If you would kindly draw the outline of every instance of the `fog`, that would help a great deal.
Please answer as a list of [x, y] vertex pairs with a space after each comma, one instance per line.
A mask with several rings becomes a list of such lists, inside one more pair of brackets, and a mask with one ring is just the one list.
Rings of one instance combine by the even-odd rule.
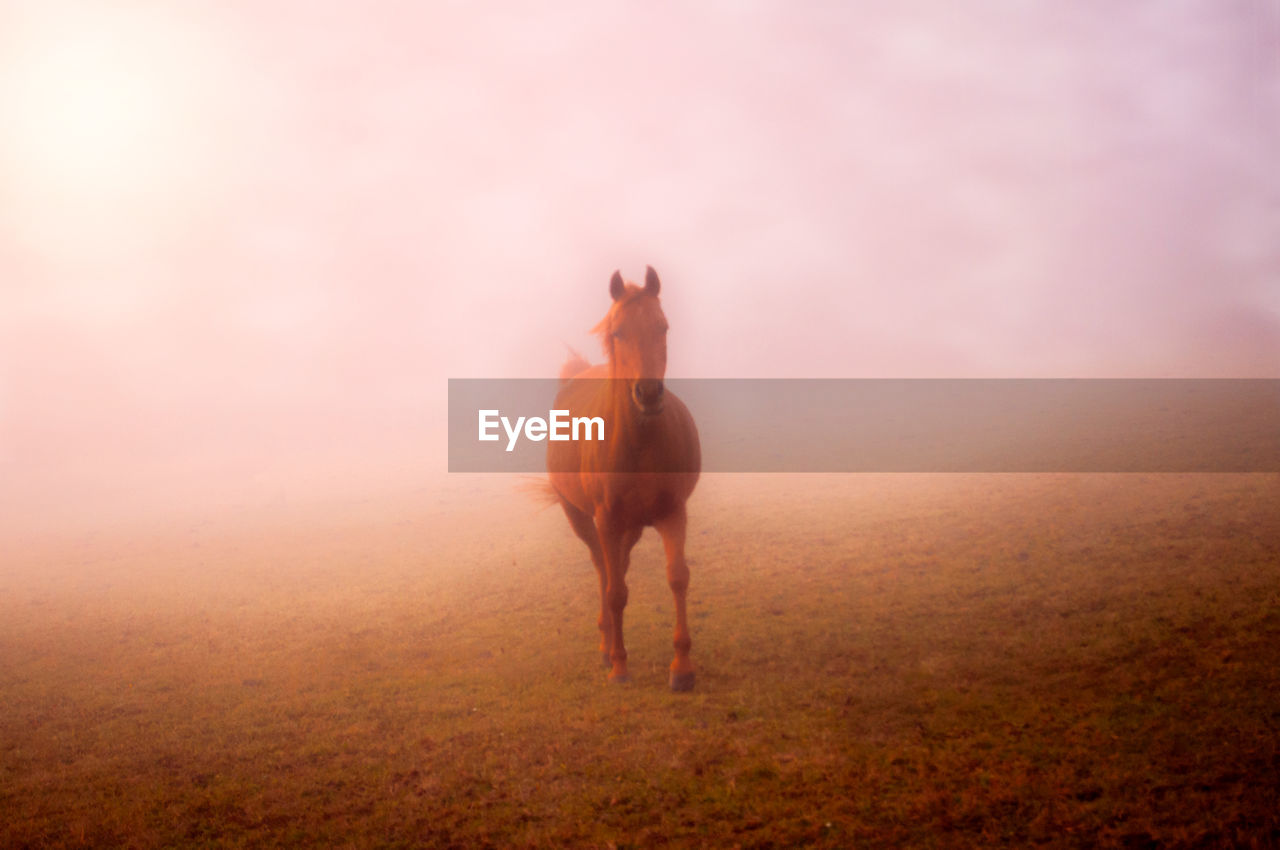
[[700, 4], [696, 9], [560, 3], [516, 10], [496, 4], [9, 4], [0, 17], [0, 342], [0, 508], [13, 525], [83, 511], [308, 498], [438, 478], [445, 467], [444, 407], [448, 377], [552, 377], [570, 344], [598, 358], [589, 329], [605, 312], [612, 270], [638, 280], [649, 263], [659, 270], [671, 330], [670, 375], [697, 377], [1280, 377], [1280, 13], [1274, 4], [1205, 2], [1043, 5], [990, 1], [974, 4]]

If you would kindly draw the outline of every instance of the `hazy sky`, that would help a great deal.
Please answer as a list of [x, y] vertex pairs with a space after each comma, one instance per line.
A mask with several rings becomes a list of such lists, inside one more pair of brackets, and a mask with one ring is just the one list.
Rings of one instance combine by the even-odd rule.
[[673, 375], [745, 377], [1280, 376], [1280, 7], [1274, 2], [975, 2], [618, 4], [12, 2], [0, 3], [0, 459], [68, 464], [85, 455], [190, 452], [205, 444], [327, 445], [322, 435], [412, 434], [440, 415], [447, 377], [553, 376], [568, 343], [598, 355], [588, 330], [606, 310], [612, 270], [637, 280], [649, 262], [663, 275]]

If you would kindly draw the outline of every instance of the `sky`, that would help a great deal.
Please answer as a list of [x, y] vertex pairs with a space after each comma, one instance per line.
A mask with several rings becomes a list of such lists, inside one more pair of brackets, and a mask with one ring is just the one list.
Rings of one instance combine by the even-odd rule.
[[660, 272], [670, 335], [669, 375], [699, 377], [1280, 377], [1280, 6], [1270, 0], [1039, 4], [1007, 0], [834, 3], [578, 3], [0, 2], [0, 355], [0, 463], [12, 503], [63, 481], [109, 495], [128, 476], [200, 483], [221, 468], [254, 482], [268, 473], [440, 463], [447, 378], [554, 376], [568, 344], [599, 357], [589, 330], [606, 311], [612, 270], [638, 281], [649, 263]]

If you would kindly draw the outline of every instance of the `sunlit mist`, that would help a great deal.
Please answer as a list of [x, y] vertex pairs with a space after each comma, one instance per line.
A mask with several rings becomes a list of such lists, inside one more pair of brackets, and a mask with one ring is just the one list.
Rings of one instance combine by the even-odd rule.
[[0, 281], [0, 444], [10, 504], [69, 503], [77, 492], [117, 493], [124, 480], [174, 488], [161, 501], [187, 503], [209, 484], [352, 488], [369, 477], [412, 478], [443, 467], [445, 378], [554, 376], [569, 344], [598, 359], [590, 329], [604, 313], [612, 270], [634, 279], [651, 263], [663, 275], [672, 376], [708, 377], [1271, 377], [1280, 363], [1280, 177], [1273, 160], [1280, 136], [1273, 7], [1079, 3], [1066, 8], [987, 2], [958, 13], [951, 5], [724, 4], [665, 9], [563, 4], [503, 12], [460, 4], [314, 8], [282, 3], [146, 5], [54, 2], [16, 6], [0, 28]]

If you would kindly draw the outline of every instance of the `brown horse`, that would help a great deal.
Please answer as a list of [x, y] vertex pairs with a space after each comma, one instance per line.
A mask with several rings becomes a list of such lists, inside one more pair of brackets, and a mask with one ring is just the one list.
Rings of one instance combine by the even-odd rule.
[[586, 543], [599, 576], [601, 650], [613, 681], [627, 681], [627, 655], [623, 639], [623, 612], [629, 596], [625, 578], [631, 550], [647, 525], [655, 527], [663, 539], [669, 584], [674, 596], [676, 620], [670, 687], [675, 691], [689, 691], [695, 682], [685, 604], [690, 574], [685, 560], [686, 502], [699, 478], [701, 456], [697, 430], [688, 409], [674, 394], [664, 391], [667, 323], [659, 302], [660, 281], [652, 267], [647, 268], [644, 287], [625, 283], [617, 271], [609, 282], [613, 305], [594, 331], [601, 336], [609, 363], [592, 367], [575, 354], [562, 370], [556, 409], [570, 409], [574, 416], [602, 416], [607, 424], [603, 440], [549, 442], [547, 460], [551, 485], [575, 533]]

